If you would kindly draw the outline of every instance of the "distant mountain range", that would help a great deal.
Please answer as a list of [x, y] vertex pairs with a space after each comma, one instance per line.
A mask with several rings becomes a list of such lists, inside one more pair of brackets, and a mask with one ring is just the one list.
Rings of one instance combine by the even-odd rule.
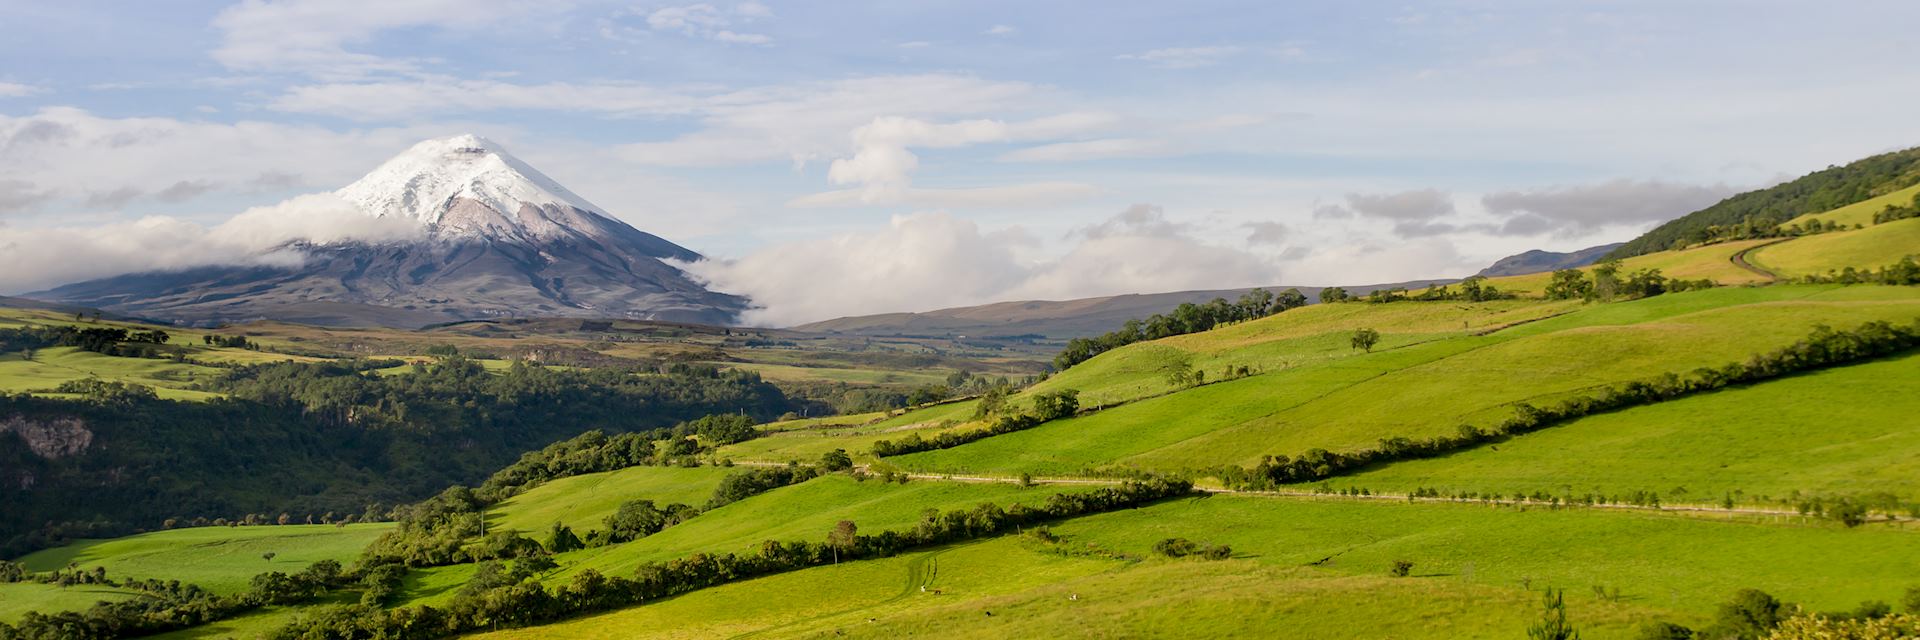
[[1540, 250], [1532, 250], [1500, 259], [1490, 266], [1480, 271], [1477, 275], [1489, 277], [1521, 275], [1581, 267], [1595, 263], [1608, 253], [1625, 243], [1612, 243], [1569, 252], [1552, 252]]
[[[1183, 303], [1203, 303], [1218, 297], [1234, 301], [1253, 288], [1107, 296], [1059, 301], [1014, 301], [913, 313], [893, 313], [839, 318], [795, 326], [790, 329], [807, 332], [875, 336], [909, 336], [995, 338], [1026, 336], [1056, 339], [1091, 336], [1113, 330], [1128, 320], [1166, 312]], [[1364, 294], [1377, 289], [1400, 287], [1411, 289], [1458, 281], [1448, 279], [1343, 287], [1351, 293]], [[1293, 288], [1315, 301], [1322, 287], [1281, 287], [1261, 287], [1275, 293]]]
[[701, 260], [700, 254], [625, 224], [482, 137], [464, 135], [421, 142], [335, 194], [373, 216], [410, 219], [422, 226], [424, 241], [301, 243], [284, 247], [304, 252], [308, 259], [299, 267], [223, 266], [124, 275], [62, 286], [26, 297], [190, 324], [212, 324], [269, 319], [335, 326], [411, 326], [483, 318], [542, 316], [598, 317], [720, 324], [731, 323], [747, 303], [741, 298], [709, 291], [668, 262]]

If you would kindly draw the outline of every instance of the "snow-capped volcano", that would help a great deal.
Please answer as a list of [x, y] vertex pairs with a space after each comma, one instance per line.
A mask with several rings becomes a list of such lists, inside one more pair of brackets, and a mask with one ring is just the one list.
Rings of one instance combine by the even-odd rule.
[[701, 255], [626, 224], [483, 137], [462, 135], [420, 142], [334, 194], [372, 216], [415, 220], [425, 228], [424, 241], [405, 243], [301, 243], [308, 256], [303, 267], [210, 267], [178, 272], [132, 274], [64, 286], [32, 296], [155, 318], [206, 323], [268, 318], [338, 325], [406, 325], [504, 316], [571, 316], [612, 317], [722, 324], [732, 321], [746, 301], [707, 290], [667, 261], [700, 261]]
[[436, 236], [481, 237], [524, 241], [587, 232], [595, 225], [581, 225], [583, 214], [610, 218], [609, 214], [515, 157], [490, 140], [469, 134], [423, 141], [396, 156], [357, 181], [335, 192], [375, 217], [415, 219]]

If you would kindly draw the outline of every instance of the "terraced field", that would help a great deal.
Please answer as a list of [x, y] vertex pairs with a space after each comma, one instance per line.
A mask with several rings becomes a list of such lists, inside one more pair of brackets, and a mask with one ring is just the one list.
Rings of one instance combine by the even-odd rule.
[[676, 503], [698, 506], [705, 503], [724, 477], [736, 470], [710, 466], [688, 468], [641, 466], [609, 472], [582, 475], [554, 480], [506, 500], [489, 511], [486, 521], [490, 530], [512, 529], [535, 535], [543, 534], [556, 521], [578, 530], [605, 528], [602, 522], [627, 501], [642, 499], [652, 500], [660, 506]]
[[1920, 185], [1914, 185], [1859, 202], [1837, 208], [1824, 212], [1805, 215], [1788, 222], [1788, 224], [1804, 224], [1809, 221], [1831, 222], [1851, 227], [1855, 225], [1873, 225], [1873, 216], [1889, 206], [1904, 206], [1912, 204], [1916, 195], [1920, 195]]
[[[49, 571], [76, 564], [83, 569], [104, 567], [111, 578], [155, 578], [176, 579], [220, 593], [234, 593], [244, 590], [252, 576], [269, 571], [295, 572], [323, 558], [349, 563], [374, 539], [393, 525], [384, 523], [345, 525], [292, 525], [232, 527], [198, 527], [155, 532], [107, 540], [83, 541], [30, 554], [18, 560], [31, 571]], [[276, 555], [269, 561], [262, 556], [269, 552]]]
[[[840, 520], [853, 520], [863, 534], [912, 528], [928, 509], [947, 510], [971, 508], [986, 501], [1006, 506], [1020, 501], [1035, 506], [1054, 493], [1094, 488], [1074, 486], [1047, 486], [1024, 488], [1012, 485], [940, 482], [885, 483], [878, 480], [860, 481], [838, 474], [782, 488], [721, 507], [647, 537], [628, 543], [555, 555], [561, 568], [540, 578], [553, 584], [563, 583], [575, 573], [590, 568], [608, 575], [629, 575], [643, 562], [665, 561], [699, 552], [710, 553], [748, 552], [764, 541], [823, 540]], [[416, 571], [401, 595], [406, 602], [442, 602], [470, 577], [476, 566], [470, 564]]]
[[1754, 251], [1748, 258], [1758, 265], [1787, 277], [1823, 275], [1849, 267], [1862, 270], [1876, 269], [1890, 265], [1905, 257], [1915, 256], [1920, 260], [1920, 218], [1909, 218], [1859, 229], [1826, 233], [1802, 237]]
[[1595, 416], [1500, 443], [1435, 459], [1406, 461], [1339, 479], [1334, 485], [1400, 493], [1430, 487], [1450, 494], [1459, 492], [1623, 495], [1635, 491], [1652, 491], [1670, 502], [1715, 503], [1732, 495], [1738, 503], [1885, 492], [1920, 505], [1920, 396], [1910, 392], [1920, 385], [1920, 354], [1805, 374], [1747, 387]]
[[[1906, 323], [1920, 317], [1920, 293], [1907, 287], [1778, 286], [1757, 289], [1727, 288], [1600, 305], [1482, 336], [1463, 335], [1310, 364], [1190, 390], [948, 449], [889, 458], [889, 462], [920, 472], [1067, 475], [1110, 465], [1166, 471], [1203, 468], [1220, 463], [1249, 464], [1268, 454], [1296, 455], [1314, 447], [1337, 451], [1365, 448], [1388, 436], [1423, 437], [1451, 434], [1461, 424], [1490, 426], [1509, 415], [1517, 402], [1546, 403], [1601, 386], [1734, 362], [1793, 343], [1821, 324], [1846, 327], [1877, 319]], [[1285, 322], [1290, 312], [1261, 322]], [[1056, 379], [1071, 385], [1072, 370]], [[1450, 303], [1395, 303], [1436, 306]]]

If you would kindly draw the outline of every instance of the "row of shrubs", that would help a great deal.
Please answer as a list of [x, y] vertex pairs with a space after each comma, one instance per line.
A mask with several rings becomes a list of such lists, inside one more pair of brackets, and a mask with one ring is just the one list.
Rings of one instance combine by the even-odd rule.
[[1906, 256], [1896, 263], [1874, 270], [1858, 270], [1850, 266], [1843, 269], [1823, 274], [1810, 274], [1802, 277], [1801, 281], [1810, 284], [1879, 284], [1903, 286], [1920, 285], [1920, 263], [1916, 263], [1914, 256]]
[[1698, 393], [1765, 380], [1797, 372], [1860, 361], [1920, 347], [1920, 320], [1904, 327], [1877, 320], [1850, 331], [1838, 331], [1820, 325], [1806, 339], [1773, 352], [1754, 356], [1749, 362], [1695, 370], [1685, 378], [1672, 374], [1650, 381], [1640, 381], [1606, 389], [1597, 396], [1576, 398], [1547, 409], [1519, 403], [1514, 415], [1490, 430], [1463, 424], [1456, 435], [1414, 440], [1403, 436], [1381, 440], [1378, 447], [1344, 454], [1315, 448], [1296, 458], [1269, 456], [1251, 470], [1233, 465], [1208, 471], [1232, 488], [1262, 490], [1287, 484], [1319, 480], [1383, 462], [1434, 457], [1528, 433], [1593, 414], [1669, 400]]
[[[499, 500], [488, 497], [510, 494], [504, 491], [454, 486], [429, 499], [397, 510], [397, 527], [378, 538], [365, 550], [363, 562], [397, 562], [414, 568], [543, 555], [549, 551], [538, 542], [510, 530], [484, 534], [484, 511]], [[827, 472], [814, 466], [791, 465], [784, 467], [753, 468], [724, 477], [706, 506], [698, 508], [671, 504], [666, 510], [636, 502], [622, 505], [635, 522], [658, 522], [667, 524], [626, 527], [611, 525], [606, 538], [596, 541], [602, 544], [623, 541], [651, 533], [703, 511], [772, 489], [804, 481]], [[607, 440], [608, 444], [628, 439], [623, 435]], [[557, 531], [550, 533], [549, 546], [553, 544]], [[479, 537], [478, 545], [468, 542]]]
[[1068, 389], [1060, 391], [1036, 394], [1033, 412], [1001, 416], [982, 429], [942, 432], [931, 438], [924, 438], [917, 432], [900, 441], [880, 440], [871, 445], [871, 451], [877, 456], [886, 457], [955, 447], [994, 436], [1030, 429], [1049, 421], [1074, 416], [1078, 411], [1078, 390]]
[[[309, 602], [337, 589], [359, 586], [371, 593], [383, 585], [389, 593], [400, 577], [397, 570], [347, 572], [338, 561], [319, 561], [297, 573], [268, 572], [254, 576], [247, 591], [224, 596], [174, 580], [110, 580], [99, 569], [85, 573], [87, 584], [99, 584], [142, 592], [142, 597], [114, 602], [100, 602], [85, 610], [48, 614], [28, 612], [14, 625], [0, 623], [0, 640], [105, 640], [143, 636], [196, 626], [231, 617], [265, 606]], [[18, 577], [18, 572], [0, 572]]]
[[973, 509], [931, 513], [913, 529], [869, 535], [830, 536], [833, 542], [764, 542], [754, 554], [697, 554], [667, 562], [642, 564], [631, 578], [606, 576], [590, 569], [575, 575], [571, 583], [548, 589], [536, 581], [521, 581], [462, 594], [443, 608], [423, 606], [387, 610], [365, 605], [334, 607], [298, 619], [270, 637], [280, 639], [319, 640], [377, 638], [412, 640], [449, 637], [458, 634], [539, 624], [589, 613], [631, 606], [726, 583], [833, 563], [838, 560], [883, 558], [923, 547], [991, 536], [1051, 520], [1135, 507], [1191, 492], [1191, 483], [1182, 480], [1159, 479], [1080, 493], [1054, 494], [1039, 508], [1016, 504], [1004, 509], [989, 503]]

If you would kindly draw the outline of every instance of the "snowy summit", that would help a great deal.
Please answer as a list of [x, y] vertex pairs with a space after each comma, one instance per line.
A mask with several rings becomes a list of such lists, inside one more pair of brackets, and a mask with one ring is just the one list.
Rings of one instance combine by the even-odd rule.
[[608, 217], [606, 212], [507, 152], [499, 144], [471, 133], [419, 142], [358, 180], [335, 193], [376, 217], [402, 217], [420, 221], [436, 237], [468, 238], [477, 237], [528, 242], [578, 234], [595, 235], [601, 221], [582, 219], [587, 216]]

